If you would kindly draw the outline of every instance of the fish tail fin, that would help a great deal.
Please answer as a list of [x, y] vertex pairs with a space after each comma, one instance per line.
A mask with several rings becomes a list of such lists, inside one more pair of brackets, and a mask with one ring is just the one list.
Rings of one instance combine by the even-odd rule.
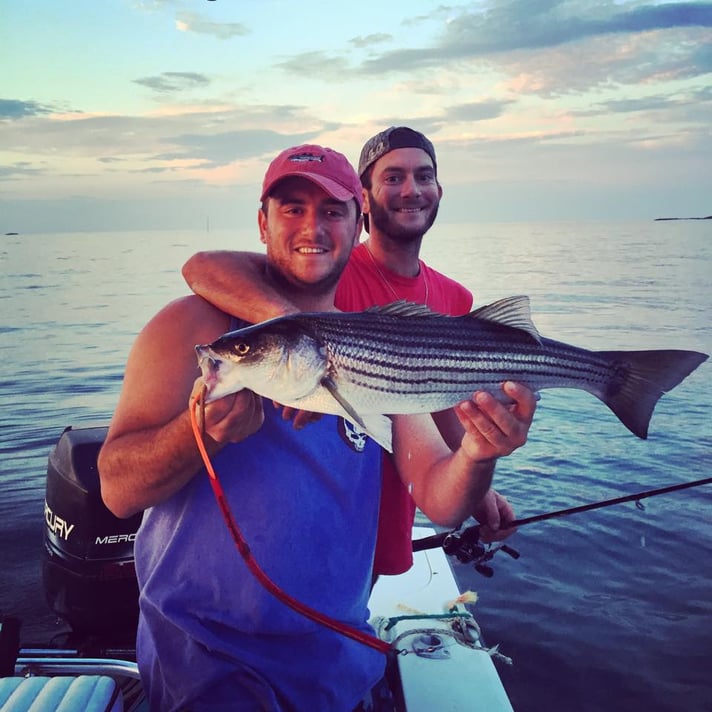
[[662, 395], [676, 386], [709, 357], [705, 354], [693, 351], [675, 350], [653, 350], [649, 351], [602, 351], [596, 353], [609, 360], [619, 368], [619, 376], [605, 392], [593, 393], [603, 401], [632, 433], [643, 439], [647, 439], [649, 423], [655, 406]]

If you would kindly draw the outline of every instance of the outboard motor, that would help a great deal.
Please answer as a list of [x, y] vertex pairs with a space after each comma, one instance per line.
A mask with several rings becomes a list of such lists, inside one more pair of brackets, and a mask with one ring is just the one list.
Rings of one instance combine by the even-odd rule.
[[140, 513], [128, 519], [116, 518], [106, 507], [101, 499], [97, 463], [98, 454], [107, 432], [107, 427], [73, 427], [66, 428], [49, 456], [46, 485], [43, 571], [45, 595], [50, 608], [80, 636], [134, 636], [138, 617], [138, 590], [134, 565], [133, 543], [142, 517]]

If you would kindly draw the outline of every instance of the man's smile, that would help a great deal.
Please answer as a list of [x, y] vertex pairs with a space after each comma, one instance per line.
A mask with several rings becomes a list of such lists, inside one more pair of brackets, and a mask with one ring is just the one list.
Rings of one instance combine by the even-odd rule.
[[301, 247], [297, 247], [296, 250], [299, 254], [303, 254], [307, 255], [312, 254], [323, 254], [328, 252], [327, 248], [319, 247], [314, 247], [305, 246]]

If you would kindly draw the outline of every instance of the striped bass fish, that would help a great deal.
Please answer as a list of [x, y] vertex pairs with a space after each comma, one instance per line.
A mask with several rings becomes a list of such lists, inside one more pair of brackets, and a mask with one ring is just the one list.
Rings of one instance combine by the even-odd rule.
[[448, 409], [483, 389], [502, 399], [501, 384], [506, 380], [518, 381], [536, 392], [548, 388], [575, 388], [585, 390], [604, 402], [633, 434], [646, 439], [650, 419], [658, 398], [678, 384], [709, 357], [703, 353], [679, 350], [621, 351], [592, 351], [542, 337], [532, 322], [528, 296], [508, 297], [458, 318], [434, 313], [424, 306], [401, 301], [360, 312], [303, 313], [280, 317], [227, 333], [210, 344], [195, 346], [207, 391], [206, 403], [245, 388], [287, 406], [314, 412], [341, 415], [391, 451], [391, 422], [386, 415], [425, 413]]

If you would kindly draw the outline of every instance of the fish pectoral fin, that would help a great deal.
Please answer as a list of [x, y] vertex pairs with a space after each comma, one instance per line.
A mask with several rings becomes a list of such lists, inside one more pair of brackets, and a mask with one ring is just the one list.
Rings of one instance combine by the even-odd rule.
[[377, 414], [369, 414], [363, 427], [365, 433], [373, 440], [390, 453], [392, 453], [392, 421], [388, 416]]
[[321, 380], [321, 385], [328, 390], [330, 394], [334, 397], [355, 424], [366, 430], [366, 426], [365, 424], [359, 415], [351, 405], [341, 394], [338, 389], [338, 387], [331, 377], [327, 376]]
[[537, 342], [541, 344], [541, 336], [533, 322], [531, 316], [529, 297], [520, 295], [502, 299], [474, 310], [468, 316], [526, 332], [530, 336]]
[[370, 437], [389, 452], [392, 452], [392, 421], [387, 416], [378, 414], [369, 414], [367, 419], [362, 418], [345, 398], [340, 393], [336, 384], [329, 376], [322, 378], [321, 384], [335, 399], [344, 411], [344, 417], [350, 421], [354, 426], [358, 427]]

